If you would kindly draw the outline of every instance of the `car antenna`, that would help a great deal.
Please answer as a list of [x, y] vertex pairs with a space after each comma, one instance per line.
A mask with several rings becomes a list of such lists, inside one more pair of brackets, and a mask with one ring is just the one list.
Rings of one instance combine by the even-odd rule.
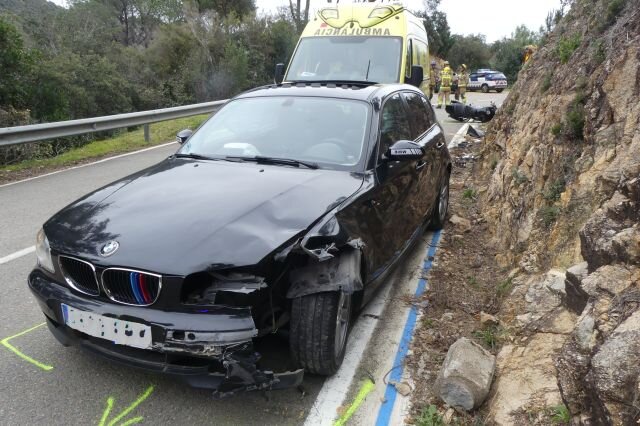
[[368, 81], [368, 75], [369, 73], [371, 60], [369, 59], [366, 73], [365, 77], [365, 81]]

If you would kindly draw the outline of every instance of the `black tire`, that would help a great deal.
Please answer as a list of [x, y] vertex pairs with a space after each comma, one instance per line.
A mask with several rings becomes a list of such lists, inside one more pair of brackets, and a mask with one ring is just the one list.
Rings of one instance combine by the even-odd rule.
[[483, 84], [481, 87], [482, 94], [483, 93], [487, 93], [489, 92], [489, 88], [487, 84]]
[[502, 93], [504, 89], [500, 88], [501, 89], [496, 89], [497, 94], [498, 93]]
[[[321, 375], [332, 375], [339, 369], [344, 357], [351, 316], [351, 295], [340, 292], [328, 292], [308, 295], [296, 298], [292, 302], [290, 330], [290, 352], [296, 364], [310, 373]], [[338, 316], [339, 311], [345, 328], [344, 337], [335, 337], [340, 333], [338, 325], [339, 321]]]
[[440, 230], [444, 228], [449, 205], [449, 181], [450, 175], [447, 173], [442, 184], [439, 189], [438, 196], [436, 200], [436, 204], [433, 211], [429, 226], [429, 229], [434, 230]]

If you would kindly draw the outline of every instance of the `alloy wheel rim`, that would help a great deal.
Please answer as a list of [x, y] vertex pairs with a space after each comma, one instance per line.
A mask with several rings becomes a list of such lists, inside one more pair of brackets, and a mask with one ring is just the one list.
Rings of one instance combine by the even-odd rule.
[[345, 345], [350, 317], [351, 299], [351, 295], [343, 292], [340, 292], [336, 322], [335, 337], [335, 342], [334, 349], [336, 358], [338, 358], [341, 354]]
[[441, 188], [440, 195], [439, 205], [440, 221], [443, 223], [446, 217], [448, 206], [448, 199], [449, 195], [448, 186], [448, 182]]

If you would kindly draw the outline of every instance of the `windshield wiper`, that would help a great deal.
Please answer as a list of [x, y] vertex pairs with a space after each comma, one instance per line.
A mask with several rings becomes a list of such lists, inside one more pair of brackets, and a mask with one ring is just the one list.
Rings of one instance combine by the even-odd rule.
[[278, 164], [289, 165], [297, 167], [303, 166], [312, 169], [318, 169], [319, 167], [317, 163], [285, 158], [258, 156], [247, 157], [243, 156], [227, 156], [226, 159], [233, 161], [253, 161], [258, 163], [267, 164]]
[[215, 158], [195, 153], [178, 153], [174, 154], [175, 159], [176, 158], [188, 158], [204, 160], [220, 160], [217, 158]]
[[291, 80], [287, 82], [291, 83], [318, 84], [326, 84], [347, 85], [351, 84], [354, 85], [374, 85], [379, 83], [367, 80], [356, 80], [334, 79], [326, 79], [324, 80]]

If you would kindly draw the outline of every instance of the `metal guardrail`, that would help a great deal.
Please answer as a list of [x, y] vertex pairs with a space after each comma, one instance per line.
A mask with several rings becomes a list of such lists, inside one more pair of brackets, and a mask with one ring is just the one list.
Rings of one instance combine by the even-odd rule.
[[135, 126], [144, 125], [145, 140], [149, 142], [149, 130], [148, 125], [151, 123], [215, 112], [228, 100], [220, 100], [211, 102], [168, 108], [92, 118], [21, 126], [0, 128], [0, 147], [46, 140], [56, 138], [97, 132]]

